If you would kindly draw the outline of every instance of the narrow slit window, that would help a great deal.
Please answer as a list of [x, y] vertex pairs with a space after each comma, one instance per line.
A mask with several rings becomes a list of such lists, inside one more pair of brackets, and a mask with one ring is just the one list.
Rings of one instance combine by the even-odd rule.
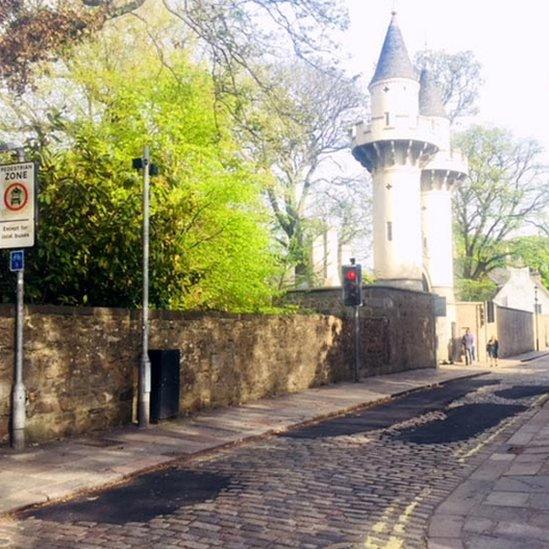
[[389, 112], [385, 112], [385, 121], [387, 126], [391, 125], [390, 124], [390, 114]]
[[387, 222], [387, 237], [388, 241], [392, 241], [392, 236], [393, 238], [392, 231], [392, 222]]

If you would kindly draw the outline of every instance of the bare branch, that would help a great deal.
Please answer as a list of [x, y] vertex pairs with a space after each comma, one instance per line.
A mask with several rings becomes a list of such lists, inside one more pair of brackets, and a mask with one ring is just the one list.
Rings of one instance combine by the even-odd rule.
[[464, 51], [451, 54], [442, 51], [424, 50], [417, 53], [415, 61], [418, 66], [429, 68], [441, 90], [444, 104], [451, 122], [460, 117], [477, 114], [477, 102], [482, 81], [480, 73], [481, 68], [472, 51]]

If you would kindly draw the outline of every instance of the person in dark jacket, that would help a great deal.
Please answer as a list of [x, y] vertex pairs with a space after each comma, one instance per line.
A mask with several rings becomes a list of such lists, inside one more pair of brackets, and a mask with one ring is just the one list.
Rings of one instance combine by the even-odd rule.
[[465, 357], [465, 364], [468, 365], [473, 364], [475, 359], [474, 346], [475, 348], [475, 338], [474, 336], [467, 327], [465, 333], [462, 338], [462, 343], [463, 353]]
[[489, 366], [497, 366], [498, 355], [499, 347], [499, 343], [495, 336], [491, 336], [491, 337], [486, 346], [487, 353], [489, 358]]

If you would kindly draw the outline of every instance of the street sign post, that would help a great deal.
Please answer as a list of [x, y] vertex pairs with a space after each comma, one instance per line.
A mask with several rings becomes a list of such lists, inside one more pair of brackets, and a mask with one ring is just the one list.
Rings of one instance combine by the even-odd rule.
[[34, 246], [35, 241], [36, 191], [36, 170], [34, 162], [25, 162], [24, 148], [20, 147], [13, 147], [3, 146], [3, 150], [17, 152], [19, 162], [10, 164], [0, 165], [0, 249], [6, 249], [17, 250], [10, 253], [10, 270], [17, 273], [17, 289], [14, 384], [12, 394], [11, 444], [17, 450], [22, 450], [25, 446], [26, 402], [26, 390], [23, 377], [24, 321], [24, 249]]

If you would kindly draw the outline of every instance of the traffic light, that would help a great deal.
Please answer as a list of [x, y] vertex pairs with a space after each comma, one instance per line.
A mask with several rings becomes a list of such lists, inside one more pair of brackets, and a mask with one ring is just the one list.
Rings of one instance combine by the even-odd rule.
[[485, 323], [485, 316], [484, 307], [483, 305], [479, 305], [479, 316], [480, 326], [483, 326]]
[[362, 274], [361, 265], [342, 266], [343, 294], [344, 305], [357, 307], [362, 305]]

